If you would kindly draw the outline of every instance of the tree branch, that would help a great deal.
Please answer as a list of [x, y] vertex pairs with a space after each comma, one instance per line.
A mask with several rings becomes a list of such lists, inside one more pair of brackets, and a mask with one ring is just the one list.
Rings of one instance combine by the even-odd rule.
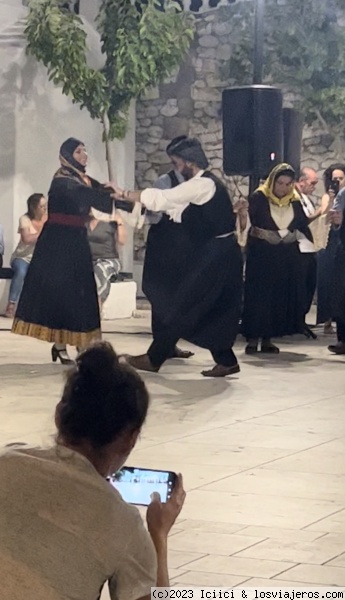
[[321, 113], [319, 109], [315, 108], [314, 107], [314, 112], [317, 118], [317, 119], [323, 128], [326, 133], [330, 133], [330, 128]]

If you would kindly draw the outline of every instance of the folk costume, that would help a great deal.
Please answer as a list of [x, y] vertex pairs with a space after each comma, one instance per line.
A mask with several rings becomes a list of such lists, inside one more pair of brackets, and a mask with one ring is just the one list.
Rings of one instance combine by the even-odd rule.
[[[156, 306], [159, 316], [159, 326], [153, 333], [153, 341], [145, 357], [126, 357], [129, 363], [142, 369], [148, 356], [150, 369], [156, 372], [171, 354], [177, 342], [181, 338], [201, 347], [209, 349], [217, 365], [227, 368], [227, 373], [240, 371], [232, 348], [237, 335], [241, 308], [242, 286], [242, 258], [240, 249], [235, 237], [235, 217], [229, 195], [225, 187], [213, 174], [206, 170], [207, 160], [199, 141], [185, 138], [171, 149], [172, 154], [198, 166], [200, 170], [194, 177], [171, 189], [163, 190], [150, 188], [142, 191], [140, 201], [148, 210], [166, 213], [174, 223], [174, 227], [180, 227], [185, 237], [180, 248], [176, 247], [168, 262], [174, 263], [170, 283], [163, 292], [157, 290], [156, 298], [162, 295]], [[164, 261], [165, 251], [169, 257], [170, 249], [168, 237], [160, 251], [160, 260]]]
[[312, 241], [308, 218], [305, 214], [297, 191], [292, 187], [290, 193], [282, 198], [277, 198], [273, 192], [276, 179], [283, 175], [289, 175], [294, 179], [294, 170], [287, 164], [283, 163], [274, 168], [265, 182], [249, 197], [249, 215], [251, 224], [248, 239], [242, 331], [247, 340], [252, 341], [246, 348], [247, 353], [257, 352], [257, 340], [263, 340], [262, 351], [278, 353], [278, 348], [269, 342], [266, 346], [264, 341], [274, 337], [280, 337], [304, 332], [304, 321], [306, 302], [306, 287], [304, 281], [304, 270], [301, 259], [298, 240], [300, 232], [307, 240]]
[[12, 329], [15, 334], [25, 335], [56, 344], [84, 347], [101, 336], [99, 307], [92, 262], [86, 227], [91, 207], [106, 213], [112, 213], [114, 202], [111, 196], [112, 190], [106, 189], [99, 183], [86, 175], [85, 168], [73, 158], [74, 151], [82, 142], [70, 137], [62, 145], [60, 149], [61, 168], [55, 173], [48, 195], [48, 219], [37, 242], [18, 305]]

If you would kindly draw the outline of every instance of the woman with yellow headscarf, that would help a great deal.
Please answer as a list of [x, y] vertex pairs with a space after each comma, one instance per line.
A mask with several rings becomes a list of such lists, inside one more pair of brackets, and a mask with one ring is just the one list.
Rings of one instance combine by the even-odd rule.
[[299, 249], [298, 240], [302, 232], [311, 241], [311, 235], [308, 225], [308, 220], [303, 210], [295, 185], [295, 172], [290, 165], [283, 163], [276, 166], [271, 172], [267, 180], [249, 197], [249, 215], [251, 224], [248, 239], [244, 307], [242, 323], [242, 331], [247, 340], [246, 354], [258, 353], [260, 341], [262, 353], [273, 354], [279, 353], [279, 348], [271, 342], [272, 338], [304, 332], [305, 290], [303, 265]]

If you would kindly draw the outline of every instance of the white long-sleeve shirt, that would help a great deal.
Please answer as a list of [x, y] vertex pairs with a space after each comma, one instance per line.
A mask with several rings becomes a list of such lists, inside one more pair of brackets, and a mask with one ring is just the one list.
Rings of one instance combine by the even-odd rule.
[[200, 206], [208, 202], [214, 196], [216, 189], [214, 181], [208, 177], [202, 177], [204, 171], [200, 170], [194, 177], [171, 189], [167, 189], [147, 188], [141, 192], [141, 203], [149, 210], [155, 212], [164, 212], [168, 214], [173, 221], [178, 222], [182, 222], [182, 214], [189, 204], [195, 204]]

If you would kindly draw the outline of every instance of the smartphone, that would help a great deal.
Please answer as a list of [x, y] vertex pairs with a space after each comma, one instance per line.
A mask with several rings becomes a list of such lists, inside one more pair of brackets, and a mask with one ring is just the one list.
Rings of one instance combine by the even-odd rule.
[[334, 193], [336, 196], [339, 192], [340, 185], [338, 180], [332, 180], [330, 184], [330, 188]]
[[147, 506], [151, 503], [151, 496], [153, 492], [159, 492], [162, 502], [166, 502], [169, 498], [176, 482], [177, 476], [174, 472], [131, 467], [125, 466], [107, 479], [119, 492], [124, 500], [131, 504]]

